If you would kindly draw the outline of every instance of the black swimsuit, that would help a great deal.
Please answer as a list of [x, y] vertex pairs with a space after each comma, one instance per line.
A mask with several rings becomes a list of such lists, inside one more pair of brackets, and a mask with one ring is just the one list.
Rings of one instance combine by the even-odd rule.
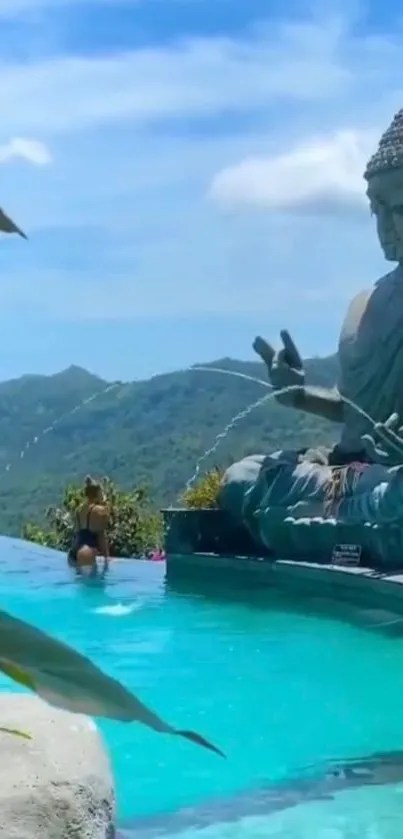
[[77, 561], [77, 553], [80, 548], [84, 546], [99, 550], [99, 537], [97, 533], [93, 532], [90, 528], [90, 518], [92, 510], [95, 505], [92, 505], [88, 508], [86, 520], [86, 527], [80, 529], [73, 535], [72, 544], [68, 553], [68, 563], [71, 565], [76, 565]]

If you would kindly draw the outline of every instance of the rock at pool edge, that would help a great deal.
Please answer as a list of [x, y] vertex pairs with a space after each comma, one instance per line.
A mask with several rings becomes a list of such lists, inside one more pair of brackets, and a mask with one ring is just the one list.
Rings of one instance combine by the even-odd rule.
[[31, 736], [30, 740], [0, 731], [0, 839], [74, 839], [114, 839], [115, 800], [112, 773], [107, 755], [95, 723], [89, 718], [52, 708], [37, 698], [25, 694], [0, 694], [0, 726], [25, 732]]

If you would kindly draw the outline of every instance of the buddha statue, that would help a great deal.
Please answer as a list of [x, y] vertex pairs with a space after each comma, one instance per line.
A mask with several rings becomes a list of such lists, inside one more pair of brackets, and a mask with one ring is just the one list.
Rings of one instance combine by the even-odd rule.
[[370, 415], [378, 425], [376, 431], [378, 437], [382, 438], [382, 425], [390, 418], [389, 428], [397, 429], [399, 416], [403, 416], [403, 137], [403, 109], [395, 115], [391, 125], [381, 138], [378, 150], [370, 160], [364, 174], [371, 211], [376, 217], [378, 238], [386, 259], [397, 264], [394, 269], [379, 280], [372, 289], [360, 292], [349, 305], [340, 334], [338, 354], [340, 372], [337, 387], [331, 390], [306, 385], [301, 356], [287, 331], [280, 332], [283, 346], [278, 353], [261, 336], [255, 339], [254, 348], [265, 364], [273, 387], [278, 390], [293, 384], [299, 388], [277, 398], [281, 403], [327, 419], [342, 426], [340, 441], [329, 454], [329, 462], [335, 464], [359, 460], [384, 463], [390, 465], [403, 462], [403, 440], [396, 433], [392, 450], [386, 454], [375, 442], [367, 419], [342, 400], [345, 396]]
[[[278, 352], [260, 336], [255, 339], [253, 347], [266, 366], [270, 380], [280, 403], [324, 418], [341, 426], [340, 440], [328, 451], [316, 449], [300, 452], [283, 450], [270, 455], [254, 455], [232, 465], [224, 475], [218, 498], [218, 504], [237, 520], [244, 523], [257, 542], [281, 556], [321, 555], [328, 560], [337, 544], [349, 542], [363, 547], [379, 566], [403, 561], [403, 429], [398, 418], [403, 416], [403, 109], [396, 115], [364, 171], [370, 208], [376, 218], [378, 237], [386, 259], [398, 264], [369, 290], [360, 292], [349, 305], [341, 331], [338, 348], [339, 380], [333, 391], [306, 385], [302, 359], [289, 333], [284, 330], [280, 333], [283, 346]], [[344, 400], [351, 401], [373, 418], [373, 423]], [[286, 393], [279, 392], [290, 385], [293, 389]]]

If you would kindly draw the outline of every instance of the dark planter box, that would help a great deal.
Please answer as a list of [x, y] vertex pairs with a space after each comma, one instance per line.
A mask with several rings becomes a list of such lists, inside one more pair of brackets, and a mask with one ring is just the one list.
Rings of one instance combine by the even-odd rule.
[[167, 554], [179, 554], [183, 555], [195, 553], [259, 557], [272, 555], [269, 551], [256, 543], [245, 527], [235, 524], [233, 520], [225, 511], [218, 509], [184, 509], [168, 509], [162, 511], [164, 522], [164, 547]]

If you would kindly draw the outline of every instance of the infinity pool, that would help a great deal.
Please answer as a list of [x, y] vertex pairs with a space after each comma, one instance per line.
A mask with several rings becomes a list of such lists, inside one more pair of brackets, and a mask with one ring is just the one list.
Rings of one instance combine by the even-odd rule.
[[[181, 839], [223, 837], [278, 837], [282, 839], [401, 839], [403, 828], [403, 622], [396, 616], [373, 610], [356, 612], [321, 601], [298, 600], [263, 590], [231, 588], [211, 579], [197, 588], [169, 587], [164, 582], [164, 567], [159, 564], [121, 561], [114, 564], [104, 588], [89, 587], [73, 581], [61, 555], [20, 542], [0, 538], [0, 600], [6, 609], [75, 646], [128, 686], [172, 723], [204, 733], [227, 753], [225, 761], [190, 744], [157, 735], [139, 726], [100, 723], [112, 757], [117, 785], [120, 821], [123, 836], [180, 836], [171, 815], [180, 809], [194, 812], [198, 828], [187, 825], [180, 834]], [[313, 794], [311, 801], [289, 809], [265, 808], [265, 803], [258, 814], [253, 804], [260, 789], [293, 788], [296, 780], [322, 777], [331, 759], [345, 759], [401, 750], [392, 783], [375, 787], [361, 786], [330, 798]], [[211, 815], [204, 828], [196, 815], [207, 807]], [[229, 823], [220, 802], [227, 802], [235, 823]], [[10, 682], [0, 679], [0, 690], [10, 690]], [[162, 814], [162, 819], [153, 826], [152, 818]]]

